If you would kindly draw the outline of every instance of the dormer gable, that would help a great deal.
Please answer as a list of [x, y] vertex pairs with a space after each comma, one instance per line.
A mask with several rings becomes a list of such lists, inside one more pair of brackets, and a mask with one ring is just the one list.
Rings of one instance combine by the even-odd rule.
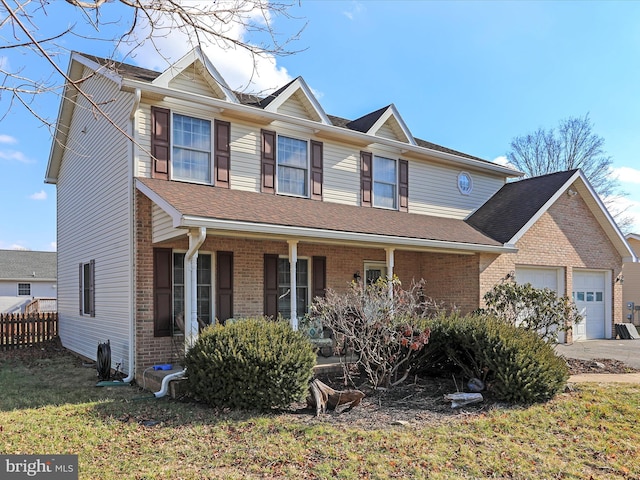
[[212, 97], [234, 103], [239, 103], [237, 97], [222, 76], [209, 60], [199, 47], [194, 48], [152, 81], [152, 84], [163, 87], [180, 89], [180, 85], [181, 81], [187, 80], [190, 84], [194, 84], [202, 89], [211, 93]]
[[346, 124], [347, 128], [379, 137], [416, 145], [416, 141], [393, 103], [387, 106], [363, 116]]
[[318, 101], [302, 77], [298, 77], [263, 99], [259, 105], [266, 111], [285, 114], [321, 123], [325, 125], [333, 125]]

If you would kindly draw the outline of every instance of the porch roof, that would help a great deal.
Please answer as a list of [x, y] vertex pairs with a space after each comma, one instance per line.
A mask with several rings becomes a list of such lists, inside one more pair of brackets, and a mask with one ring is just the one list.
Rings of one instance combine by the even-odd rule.
[[473, 228], [462, 220], [340, 204], [293, 197], [221, 188], [181, 182], [137, 177], [136, 187], [172, 217], [174, 228], [204, 227], [223, 230], [307, 237], [328, 241], [356, 241], [368, 243], [431, 249], [447, 249], [468, 251], [491, 251], [502, 253], [514, 251]]

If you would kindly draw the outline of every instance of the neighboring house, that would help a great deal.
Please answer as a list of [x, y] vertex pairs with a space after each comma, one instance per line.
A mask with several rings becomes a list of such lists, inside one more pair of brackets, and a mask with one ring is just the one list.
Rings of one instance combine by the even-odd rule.
[[[625, 321], [640, 326], [640, 263], [632, 263], [628, 262], [623, 264], [623, 274], [624, 278], [623, 287], [623, 295], [624, 315]], [[636, 234], [627, 234], [626, 239], [636, 255], [640, 254], [640, 235]]]
[[49, 252], [14, 250], [0, 250], [0, 313], [23, 313], [26, 306], [36, 299], [56, 299], [56, 252]]
[[[113, 360], [132, 376], [155, 364], [173, 361], [197, 335], [198, 324], [253, 315], [281, 315], [295, 326], [313, 299], [329, 288], [341, 291], [355, 278], [370, 281], [382, 275], [397, 275], [405, 286], [424, 277], [426, 296], [466, 313], [478, 308], [487, 289], [511, 276], [575, 296], [588, 316], [582, 338], [611, 338], [613, 323], [622, 321], [622, 289], [616, 281], [624, 259], [636, 259], [618, 228], [581, 171], [564, 172], [508, 184], [521, 174], [509, 168], [415, 138], [393, 104], [352, 120], [327, 115], [301, 76], [265, 98], [234, 92], [197, 48], [161, 73], [74, 52], [67, 75], [74, 80], [82, 79], [83, 96], [69, 85], [64, 93], [45, 181], [57, 184], [58, 218], [58, 286], [60, 334], [64, 346], [94, 359], [98, 343], [110, 340]], [[87, 102], [89, 96], [116, 124], [112, 125]]]

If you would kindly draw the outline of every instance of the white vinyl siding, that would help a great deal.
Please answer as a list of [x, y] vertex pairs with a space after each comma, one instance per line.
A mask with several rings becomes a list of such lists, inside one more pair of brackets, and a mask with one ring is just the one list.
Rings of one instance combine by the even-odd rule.
[[[64, 152], [57, 184], [58, 206], [58, 304], [60, 336], [64, 346], [95, 360], [98, 343], [110, 340], [113, 364], [123, 362], [123, 369], [128, 372], [129, 327], [132, 316], [132, 279], [133, 263], [131, 259], [133, 203], [129, 168], [131, 151], [130, 142], [106, 120], [95, 113], [81, 96], [78, 100], [70, 127], [69, 144]], [[87, 79], [83, 84], [88, 95], [100, 104], [109, 117], [125, 131], [130, 131], [128, 123], [134, 95], [122, 92], [111, 81], [87, 71], [83, 74]], [[79, 316], [79, 286], [78, 265], [95, 259], [95, 317]]]
[[410, 160], [409, 165], [409, 212], [415, 213], [463, 219], [482, 205], [505, 184], [504, 179], [497, 176], [493, 176], [466, 169], [473, 179], [473, 191], [467, 195], [461, 194], [458, 188], [458, 175], [463, 169], [437, 164]]
[[314, 119], [305, 107], [303, 100], [299, 97], [304, 97], [299, 91], [287, 99], [283, 104], [278, 107], [277, 111], [282, 114], [304, 119], [310, 120]]
[[210, 83], [207, 82], [204, 77], [206, 74], [205, 70], [201, 66], [197, 68], [194, 64], [181, 72], [169, 82], [169, 87], [209, 97], [221, 99], [225, 98], [224, 94], [222, 90], [212, 78]]
[[152, 208], [152, 242], [155, 243], [160, 242], [184, 235], [186, 233], [186, 229], [178, 229], [173, 227], [173, 221], [169, 214], [163, 211], [160, 207], [153, 203]]
[[398, 137], [394, 131], [388, 123], [384, 123], [375, 133], [375, 135], [379, 137], [394, 140], [402, 141], [402, 139]]
[[325, 142], [323, 146], [324, 154], [324, 167], [323, 174], [324, 178], [323, 193], [323, 197], [324, 201], [345, 204], [358, 205], [360, 193], [359, 152], [351, 147]]
[[[464, 167], [458, 167], [410, 158], [409, 163], [409, 212], [463, 219], [479, 207], [505, 184], [504, 178], [497, 175], [487, 174]], [[360, 190], [360, 148], [343, 143], [333, 142], [323, 138], [316, 138], [323, 143], [324, 157], [323, 180], [323, 201], [359, 206]], [[261, 138], [260, 127], [221, 114], [216, 117], [231, 122], [231, 156], [230, 183], [232, 189], [260, 192], [260, 152]], [[143, 104], [138, 114], [138, 141], [148, 151], [150, 147], [150, 105]], [[196, 105], [187, 106], [184, 102], [164, 101], [157, 105], [187, 115], [214, 120], [211, 113]], [[317, 139], [304, 130], [280, 121], [272, 123], [273, 129], [280, 135], [308, 140]], [[467, 171], [473, 178], [473, 191], [468, 195], [461, 194], [457, 186], [458, 176], [461, 171]], [[149, 155], [138, 149], [139, 158], [135, 174], [145, 177], [151, 177]], [[397, 150], [376, 144], [372, 148], [373, 154], [391, 158], [404, 158]], [[386, 123], [383, 128], [392, 128]]]

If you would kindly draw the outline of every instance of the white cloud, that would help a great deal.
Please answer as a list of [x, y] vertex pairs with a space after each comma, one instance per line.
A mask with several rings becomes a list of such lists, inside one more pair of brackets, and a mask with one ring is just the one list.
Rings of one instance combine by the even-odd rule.
[[22, 152], [13, 150], [0, 150], [0, 160], [17, 161], [23, 163], [31, 163], [31, 160], [26, 157]]
[[629, 167], [620, 167], [612, 169], [612, 175], [618, 179], [621, 183], [627, 183], [640, 184], [640, 170]]
[[51, 242], [50, 245], [50, 247], [52, 251], [56, 251], [57, 249], [57, 242]]
[[[202, 39], [202, 49], [232, 89], [254, 93], [263, 93], [272, 91], [293, 80], [286, 69], [278, 66], [276, 58], [272, 55], [266, 54], [258, 56], [253, 55], [247, 50], [231, 44], [223, 45], [221, 40]], [[147, 41], [140, 47], [135, 48], [132, 57], [138, 65], [147, 68], [163, 70], [167, 68], [168, 64], [176, 61], [189, 51], [194, 45], [186, 33], [174, 28], [170, 35], [154, 37], [153, 42]], [[212, 20], [212, 28], [233, 40], [247, 42], [247, 28], [239, 22], [231, 20], [226, 23]], [[243, 22], [265, 25], [272, 20], [260, 9], [255, 8], [244, 14]], [[148, 36], [148, 27], [142, 26], [136, 33], [139, 40]], [[165, 19], [163, 25], [169, 25], [169, 21]]]
[[0, 143], [5, 144], [13, 144], [17, 143], [17, 139], [9, 135], [4, 134], [0, 134]]
[[345, 16], [350, 20], [354, 20], [355, 16], [359, 14], [365, 10], [365, 9], [364, 5], [360, 2], [352, 2], [352, 5], [350, 9], [342, 12], [344, 16]]
[[18, 244], [13, 244], [8, 248], [11, 250], [22, 250], [24, 251], [31, 250], [26, 247], [22, 245]]
[[509, 161], [506, 156], [499, 156], [492, 160], [494, 161], [492, 162], [517, 170], [515, 166], [509, 162]]
[[46, 200], [47, 198], [47, 193], [43, 190], [40, 191], [35, 193], [29, 196], [30, 199], [35, 200]]

